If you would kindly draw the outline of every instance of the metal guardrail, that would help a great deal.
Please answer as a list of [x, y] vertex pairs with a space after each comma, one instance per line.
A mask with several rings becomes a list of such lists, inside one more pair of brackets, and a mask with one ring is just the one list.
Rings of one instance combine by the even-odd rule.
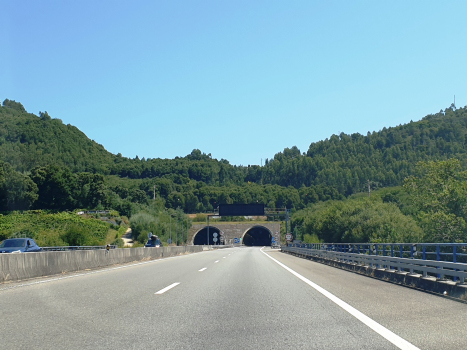
[[[42, 251], [64, 251], [85, 250], [90, 250], [107, 249], [107, 245], [102, 245], [104, 246], [67, 246], [47, 247], [41, 247]], [[109, 249], [115, 249], [119, 247], [116, 245], [109, 245]]]
[[351, 264], [363, 266], [367, 266], [392, 272], [404, 273], [408, 273], [412, 275], [420, 275], [424, 277], [434, 277], [440, 280], [446, 280], [446, 276], [450, 276], [453, 281], [464, 284], [467, 277], [467, 264], [445, 261], [425, 260], [421, 259], [397, 257], [379, 254], [357, 253], [336, 251], [331, 249], [327, 250], [321, 246], [322, 249], [317, 249], [295, 246], [281, 246], [282, 250], [288, 252], [306, 256], [311, 256]]
[[370, 255], [375, 255], [417, 259], [454, 262], [467, 263], [467, 243], [317, 243], [315, 244], [293, 244], [288, 246], [329, 251], [345, 252]]

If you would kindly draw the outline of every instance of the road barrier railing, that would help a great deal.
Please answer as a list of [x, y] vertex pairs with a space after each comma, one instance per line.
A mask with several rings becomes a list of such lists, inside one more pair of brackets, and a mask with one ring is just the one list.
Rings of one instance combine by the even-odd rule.
[[[433, 278], [442, 281], [451, 280], [460, 284], [464, 284], [467, 277], [467, 264], [458, 262], [442, 261], [423, 259], [416, 259], [411, 249], [412, 257], [408, 258], [383, 255], [384, 250], [379, 251], [371, 249], [375, 245], [367, 244], [364, 246], [369, 246], [371, 253], [367, 249], [354, 252], [355, 245], [351, 244], [337, 246], [330, 244], [321, 244], [306, 246], [300, 246], [296, 244], [291, 246], [282, 246], [283, 251], [307, 257], [313, 257], [345, 263], [353, 265], [366, 266], [376, 269], [385, 270], [389, 272], [402, 273], [410, 275], [419, 275], [425, 278]], [[438, 244], [437, 248], [438, 252], [443, 245]], [[406, 253], [400, 253], [403, 249], [398, 251], [402, 256]], [[442, 257], [439, 253], [437, 257]], [[452, 257], [455, 261], [456, 256]], [[398, 244], [401, 246], [407, 244]], [[341, 249], [346, 251], [338, 251]], [[444, 256], [448, 256], [447, 252]]]
[[387, 256], [403, 258], [409, 258], [427, 260], [445, 261], [467, 263], [467, 243], [363, 243], [317, 243], [313, 244], [293, 244], [290, 246], [329, 251], [348, 252], [362, 254]]

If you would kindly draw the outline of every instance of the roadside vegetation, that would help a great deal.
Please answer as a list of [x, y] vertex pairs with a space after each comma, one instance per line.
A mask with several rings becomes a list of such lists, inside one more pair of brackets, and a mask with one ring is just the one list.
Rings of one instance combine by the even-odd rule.
[[80, 215], [70, 212], [52, 212], [36, 210], [35, 211], [15, 212], [11, 212], [0, 216], [0, 240], [15, 237], [29, 237], [35, 239], [40, 246], [97, 245], [112, 244], [123, 245], [119, 241], [126, 230], [128, 226], [123, 222], [119, 216], [108, 215], [102, 218], [95, 215]]
[[462, 171], [460, 161], [455, 159], [437, 162], [431, 161], [418, 163], [417, 170], [418, 176], [411, 176], [406, 179], [403, 187], [388, 188], [373, 192], [370, 197], [364, 193], [352, 196], [347, 199], [339, 201], [330, 201], [313, 204], [305, 209], [295, 212], [293, 216], [293, 224], [297, 237], [308, 243], [325, 242], [387, 242], [443, 242], [458, 243], [467, 241], [467, 171]]

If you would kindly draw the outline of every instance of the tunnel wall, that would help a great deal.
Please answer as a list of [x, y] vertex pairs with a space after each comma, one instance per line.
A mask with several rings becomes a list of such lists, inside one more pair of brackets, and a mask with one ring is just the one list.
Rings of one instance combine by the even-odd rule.
[[[225, 244], [233, 244], [233, 238], [242, 238], [245, 233], [252, 228], [257, 226], [261, 226], [266, 228], [273, 233], [277, 231], [280, 232], [280, 222], [271, 223], [273, 222], [261, 223], [240, 223], [232, 224], [227, 222], [223, 222], [216, 220], [210, 220], [210, 226], [215, 227], [224, 232]], [[195, 224], [190, 228], [189, 233], [189, 241], [192, 245], [194, 241], [194, 236], [201, 230], [207, 226], [205, 222], [201, 224]]]

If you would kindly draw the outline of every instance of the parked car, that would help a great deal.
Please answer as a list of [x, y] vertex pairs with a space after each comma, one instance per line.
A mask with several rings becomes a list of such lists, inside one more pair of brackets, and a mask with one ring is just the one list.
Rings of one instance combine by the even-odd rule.
[[33, 239], [29, 238], [10, 238], [12, 239], [7, 239], [3, 241], [0, 245], [0, 253], [11, 253], [32, 252], [39, 252], [42, 250]]

